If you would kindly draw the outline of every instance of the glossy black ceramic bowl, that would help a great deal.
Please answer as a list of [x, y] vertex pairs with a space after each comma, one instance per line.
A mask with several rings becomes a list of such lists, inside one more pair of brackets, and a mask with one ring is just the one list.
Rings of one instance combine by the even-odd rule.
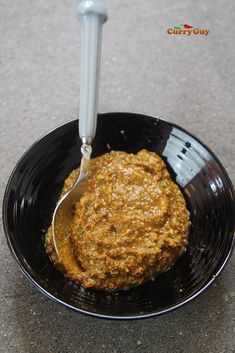
[[30, 148], [17, 164], [11, 176], [6, 189], [3, 206], [3, 220], [8, 243], [18, 263], [25, 274], [44, 294], [74, 310], [92, 315], [106, 318], [127, 319], [148, 317], [168, 312], [190, 301], [210, 285], [226, 264], [232, 249], [235, 224], [235, 214], [234, 191], [226, 171], [213, 153], [195, 137], [180, 127], [152, 116], [128, 113], [108, 113], [99, 115], [96, 138], [93, 147], [93, 157], [106, 153], [111, 149], [135, 153], [143, 148], [158, 153], [166, 162], [170, 173], [183, 192], [190, 212], [192, 225], [187, 250], [169, 271], [158, 276], [153, 282], [149, 281], [138, 287], [113, 293], [86, 289], [67, 279], [53, 267], [44, 249], [45, 233], [51, 222], [53, 212], [64, 181], [71, 171], [80, 164], [81, 153], [76, 120], [65, 124], [45, 135]]

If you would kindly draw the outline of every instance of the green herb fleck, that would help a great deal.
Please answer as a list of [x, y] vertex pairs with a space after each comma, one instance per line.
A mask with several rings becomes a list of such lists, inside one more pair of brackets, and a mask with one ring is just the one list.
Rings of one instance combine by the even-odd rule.
[[85, 234], [85, 231], [80, 231], [78, 234], [79, 239], [80, 238], [83, 238]]
[[130, 287], [131, 288], [139, 287], [140, 285], [140, 283], [136, 282], [137, 283], [133, 283]]

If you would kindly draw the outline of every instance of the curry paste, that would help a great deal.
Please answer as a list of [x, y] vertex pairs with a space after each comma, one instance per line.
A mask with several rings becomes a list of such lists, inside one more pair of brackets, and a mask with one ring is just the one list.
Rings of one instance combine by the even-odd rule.
[[[94, 288], [111, 291], [140, 284], [149, 279], [154, 279], [157, 274], [167, 271], [184, 251], [187, 244], [190, 223], [189, 216], [184, 198], [179, 188], [171, 179], [164, 162], [156, 153], [142, 150], [136, 154], [129, 154], [125, 152], [114, 151], [92, 159], [90, 169], [86, 192], [75, 206], [74, 216], [70, 233], [66, 237], [62, 234], [58, 243], [59, 255], [54, 251], [50, 228], [46, 238], [46, 249], [53, 263], [62, 270], [65, 276], [81, 284], [86, 288]], [[79, 170], [74, 170], [66, 180], [63, 188], [62, 195], [70, 189], [76, 178]]]

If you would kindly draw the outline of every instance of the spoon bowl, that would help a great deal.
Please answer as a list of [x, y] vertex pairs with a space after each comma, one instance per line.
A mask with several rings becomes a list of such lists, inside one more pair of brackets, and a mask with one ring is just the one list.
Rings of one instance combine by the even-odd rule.
[[74, 184], [70, 190], [59, 200], [56, 206], [53, 214], [52, 223], [52, 238], [55, 251], [59, 256], [59, 250], [57, 242], [57, 238], [61, 242], [63, 242], [63, 238], [66, 237], [70, 230], [70, 226], [73, 218], [74, 208], [75, 203], [78, 202], [86, 190], [87, 178], [88, 180], [89, 163], [92, 149], [90, 145], [83, 144], [81, 148], [82, 158], [80, 167], [79, 174]]

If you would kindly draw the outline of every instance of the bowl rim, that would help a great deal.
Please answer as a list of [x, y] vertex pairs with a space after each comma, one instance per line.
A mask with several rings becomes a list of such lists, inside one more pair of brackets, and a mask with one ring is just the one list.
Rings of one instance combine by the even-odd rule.
[[[174, 304], [167, 308], [158, 311], [145, 314], [129, 315], [125, 316], [101, 314], [81, 309], [74, 306], [58, 298], [49, 292], [34, 279], [24, 263], [20, 261], [17, 252], [11, 239], [7, 224], [7, 208], [10, 186], [14, 175], [19, 166], [31, 149], [48, 135], [68, 124], [76, 121], [79, 119], [72, 119], [60, 124], [44, 134], [28, 147], [21, 157], [18, 160], [8, 178], [4, 193], [2, 207], [2, 212], [3, 228], [7, 241], [7, 243], [11, 253], [18, 264], [22, 272], [37, 289], [47, 297], [60, 304], [78, 313], [85, 314], [92, 317], [113, 320], [128, 320], [145, 319], [171, 312], [190, 302], [196, 298], [208, 288], [221, 273], [231, 256], [235, 241], [234, 234], [235, 236], [235, 227], [233, 231], [233, 236], [230, 247], [222, 263], [216, 272], [211, 274], [211, 278], [206, 281], [200, 288], [195, 290], [195, 292], [176, 304]], [[103, 112], [98, 114], [99, 119], [100, 117], [110, 115], [117, 115], [136, 116], [156, 119], [158, 121], [162, 121], [184, 132], [194, 139], [208, 151], [214, 159], [221, 169], [229, 185], [233, 199], [235, 200], [235, 191], [231, 180], [223, 165], [213, 151], [197, 137], [182, 127], [165, 119], [149, 114], [137, 112], [125, 112], [121, 111], [119, 112]]]

